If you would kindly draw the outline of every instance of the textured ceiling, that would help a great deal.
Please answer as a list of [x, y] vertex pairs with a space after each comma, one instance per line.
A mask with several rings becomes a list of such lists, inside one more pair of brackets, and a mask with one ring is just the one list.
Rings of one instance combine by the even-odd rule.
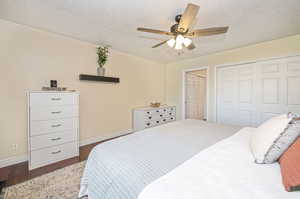
[[[192, 1], [184, 0], [0, 0], [0, 18], [61, 34], [98, 44], [103, 44], [110, 45], [114, 49], [156, 61], [165, 63], [199, 56], [215, 52], [279, 38], [300, 33], [300, 0], [196, 0]], [[204, 37], [193, 40], [197, 48], [192, 51], [183, 51], [183, 54], [178, 55], [178, 51], [167, 47], [166, 45], [156, 49], [152, 49], [151, 46], [169, 37], [166, 36], [139, 32], [135, 31], [138, 26], [166, 30], [174, 23], [174, 16], [183, 12], [188, 2], [200, 5], [200, 10], [194, 28], [204, 28], [216, 26], [230, 26], [229, 30], [227, 34], [223, 35]]]

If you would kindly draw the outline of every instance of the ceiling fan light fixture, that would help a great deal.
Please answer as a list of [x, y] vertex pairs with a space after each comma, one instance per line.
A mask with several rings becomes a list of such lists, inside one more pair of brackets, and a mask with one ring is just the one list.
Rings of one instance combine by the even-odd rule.
[[182, 48], [182, 43], [181, 42], [177, 42], [176, 40], [175, 49], [177, 50], [181, 50]]
[[176, 40], [176, 44], [178, 44], [182, 45], [184, 43], [184, 39], [185, 39], [180, 33], [178, 36], [177, 34]]
[[191, 46], [192, 40], [188, 38], [184, 38], [184, 39], [183, 43], [185, 47], [188, 47], [190, 44]]
[[174, 47], [176, 42], [174, 38], [173, 38], [169, 40], [168, 39], [167, 43], [169, 47], [173, 48]]

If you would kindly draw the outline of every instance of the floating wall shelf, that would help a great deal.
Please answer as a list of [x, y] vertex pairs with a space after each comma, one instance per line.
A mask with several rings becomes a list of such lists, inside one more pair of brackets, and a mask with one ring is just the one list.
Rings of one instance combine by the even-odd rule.
[[80, 80], [93, 81], [109, 82], [112, 83], [119, 83], [120, 81], [120, 79], [116, 77], [110, 77], [102, 76], [90, 75], [84, 74], [80, 74], [79, 77]]

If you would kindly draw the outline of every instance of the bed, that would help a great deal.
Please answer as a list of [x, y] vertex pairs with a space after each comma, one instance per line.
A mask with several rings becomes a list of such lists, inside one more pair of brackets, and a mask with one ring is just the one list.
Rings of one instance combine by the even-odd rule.
[[236, 134], [200, 152], [196, 155], [167, 174], [154, 181], [143, 190], [139, 196], [138, 199], [226, 199], [252, 199], [256, 198], [267, 199], [300, 199], [300, 192], [286, 192], [281, 181], [280, 167], [278, 163], [270, 164], [255, 164], [254, 159], [251, 153], [249, 145], [249, 139], [255, 128], [244, 128]]
[[89, 199], [136, 199], [141, 191], [149, 184], [160, 177], [164, 175], [195, 155], [200, 151], [217, 142], [236, 133], [241, 128], [236, 126], [222, 125], [196, 120], [184, 120], [174, 122], [137, 132], [133, 134], [116, 139], [99, 145], [94, 148], [88, 158], [86, 166], [81, 182], [79, 197], [88, 195]]

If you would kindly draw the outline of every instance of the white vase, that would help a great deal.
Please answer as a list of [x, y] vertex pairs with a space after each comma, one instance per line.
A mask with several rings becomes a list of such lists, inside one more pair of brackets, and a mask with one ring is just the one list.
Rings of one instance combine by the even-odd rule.
[[97, 75], [100, 76], [105, 76], [105, 68], [103, 67], [97, 67]]

